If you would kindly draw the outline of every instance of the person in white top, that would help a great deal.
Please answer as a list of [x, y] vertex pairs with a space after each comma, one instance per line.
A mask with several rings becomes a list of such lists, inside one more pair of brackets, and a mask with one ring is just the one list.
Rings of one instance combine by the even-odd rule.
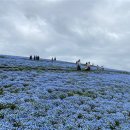
[[86, 61], [86, 66], [85, 70], [90, 71], [91, 68], [89, 67], [91, 66], [89, 61], [88, 64]]

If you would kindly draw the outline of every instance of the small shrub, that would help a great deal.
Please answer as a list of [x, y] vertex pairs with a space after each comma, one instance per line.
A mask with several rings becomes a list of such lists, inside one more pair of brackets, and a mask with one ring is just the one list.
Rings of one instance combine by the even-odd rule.
[[71, 92], [66, 93], [69, 95], [67, 96], [74, 96], [74, 94], [75, 93]]
[[18, 121], [14, 121], [13, 126], [16, 127], [20, 127], [22, 125], [20, 121], [16, 122]]
[[4, 56], [0, 56], [0, 58], [7, 58]]
[[80, 119], [84, 118], [83, 117], [83, 116], [80, 112], [78, 115], [79, 120]]
[[67, 97], [66, 96], [65, 94], [61, 94], [59, 97], [61, 98], [59, 99], [63, 99]]
[[67, 126], [66, 129], [69, 130], [73, 130], [73, 126]]
[[24, 83], [23, 86], [26, 87], [30, 85], [28, 83]]
[[48, 114], [46, 112], [42, 111], [38, 111], [34, 113], [33, 116], [38, 117], [44, 117]]
[[130, 116], [130, 111], [128, 114], [129, 118]]
[[9, 85], [2, 86], [5, 88], [8, 88], [12, 86], [10, 83]]
[[0, 119], [4, 119], [4, 114], [2, 113], [0, 113]]
[[49, 92], [47, 93], [52, 93], [54, 91], [51, 89], [46, 90]]
[[12, 93], [18, 93], [20, 91], [17, 87], [17, 89], [13, 89], [9, 91]]
[[97, 120], [100, 120], [101, 118], [101, 116], [96, 116]]
[[0, 110], [9, 108], [13, 110], [17, 108], [18, 107], [14, 104], [10, 103], [4, 104], [0, 103]]
[[9, 108], [13, 110], [17, 108], [18, 107], [14, 104], [7, 104], [8, 108]]
[[58, 121], [54, 120], [53, 121], [52, 119], [51, 124], [54, 125], [58, 124]]
[[45, 109], [45, 112], [47, 112], [50, 108], [49, 104], [48, 106], [47, 104], [44, 109]]
[[120, 122], [119, 121], [115, 121], [115, 125], [118, 126], [120, 125]]
[[115, 130], [115, 126], [114, 125], [110, 125], [110, 129], [113, 130]]
[[33, 99], [26, 99], [23, 101], [28, 102], [35, 102], [35, 100]]
[[7, 79], [9, 77], [7, 75], [4, 75], [0, 76], [1, 79]]
[[5, 105], [0, 103], [0, 110], [5, 109], [7, 107]]
[[79, 91], [78, 91], [75, 93], [82, 96], [83, 94], [83, 92]]
[[4, 93], [4, 92], [3, 88], [0, 88], [0, 95], [3, 95]]

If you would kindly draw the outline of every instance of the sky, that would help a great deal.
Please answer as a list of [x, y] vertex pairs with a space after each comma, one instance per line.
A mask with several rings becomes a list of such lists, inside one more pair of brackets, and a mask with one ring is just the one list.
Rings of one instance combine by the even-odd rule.
[[130, 44], [129, 46], [130, 38], [130, 0], [0, 0], [0, 54], [13, 55], [21, 56], [38, 55], [43, 58], [57, 57], [57, 59], [62, 60], [75, 62], [76, 60], [80, 59], [82, 63], [90, 62], [96, 65], [102, 65], [109, 68], [124, 70], [130, 70]]

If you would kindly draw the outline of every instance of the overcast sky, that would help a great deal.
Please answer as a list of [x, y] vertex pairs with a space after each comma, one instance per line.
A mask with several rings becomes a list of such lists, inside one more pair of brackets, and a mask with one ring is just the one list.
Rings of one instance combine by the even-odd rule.
[[27, 56], [31, 54], [35, 54], [39, 55], [44, 58], [49, 58], [55, 56], [61, 60], [71, 61], [75, 61], [79, 59], [79, 57], [84, 64], [87, 60], [95, 64], [103, 65], [106, 67], [126, 70], [130, 70], [130, 11], [130, 0], [0, 0], [0, 54]]

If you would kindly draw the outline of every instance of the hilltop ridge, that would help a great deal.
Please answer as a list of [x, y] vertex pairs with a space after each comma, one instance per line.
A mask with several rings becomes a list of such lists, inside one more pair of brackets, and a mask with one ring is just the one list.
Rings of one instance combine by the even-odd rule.
[[[52, 62], [51, 59], [45, 59], [41, 58], [39, 61], [29, 60], [29, 57], [16, 56], [4, 55], [0, 55], [0, 68], [5, 67], [7, 68], [12, 67], [16, 68], [19, 67], [30, 67], [30, 69], [35, 69], [52, 70], [63, 70], [76, 71], [76, 64], [72, 62], [64, 61], [57, 60], [57, 61]], [[110, 72], [121, 73], [125, 73], [130, 74], [129, 72], [125, 71], [112, 69], [108, 68], [104, 68], [104, 72]], [[97, 66], [91, 66], [91, 72], [97, 70]], [[83, 72], [85, 67], [85, 64], [82, 63], [81, 66]], [[98, 71], [100, 71], [99, 69]]]

